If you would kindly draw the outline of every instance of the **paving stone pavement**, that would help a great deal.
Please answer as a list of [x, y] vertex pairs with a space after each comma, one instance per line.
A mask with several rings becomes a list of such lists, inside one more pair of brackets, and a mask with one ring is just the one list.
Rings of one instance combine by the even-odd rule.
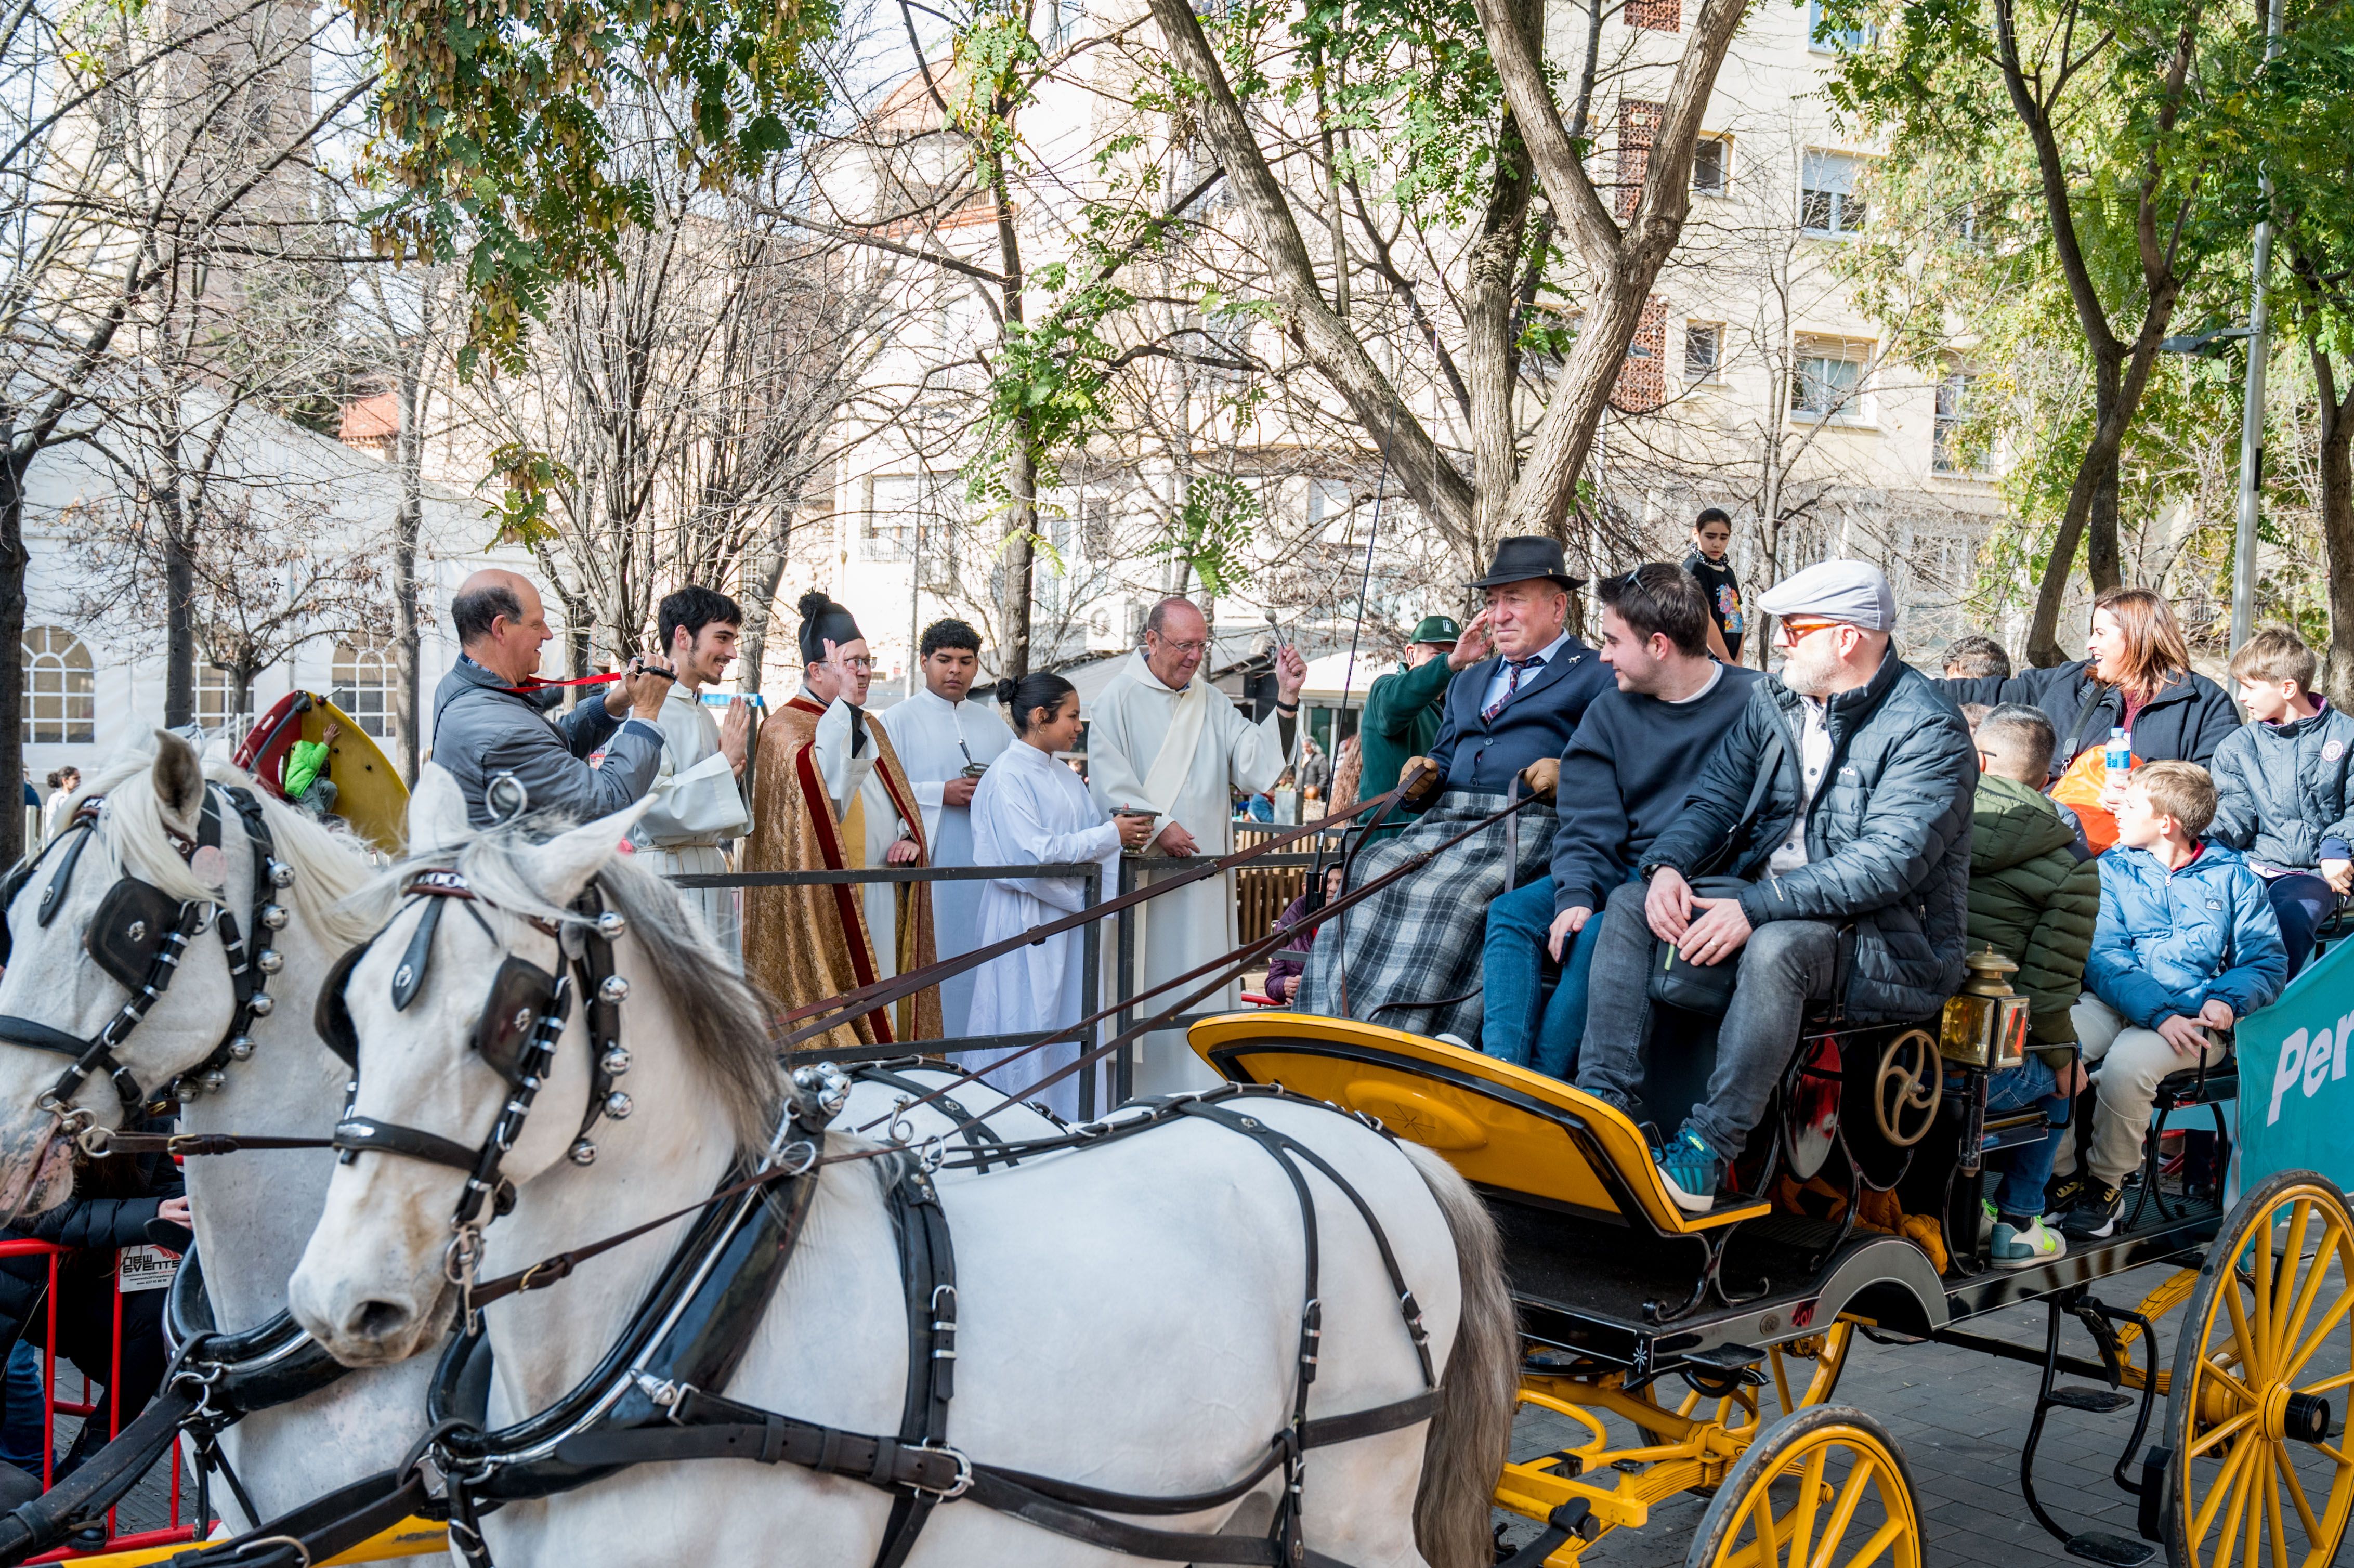
[[[2032, 1415], [2038, 1374], [2034, 1367], [1945, 1345], [1879, 1346], [1858, 1337], [1835, 1398], [1878, 1417], [1899, 1443], [1925, 1516], [1927, 1561], [1934, 1568], [2008, 1568], [2065, 1563], [2084, 1568], [2033, 1520], [2018, 1490], [2020, 1448]], [[2108, 1475], [2132, 1430], [2133, 1412], [2102, 1415], [2055, 1409], [2036, 1461], [2039, 1497], [2064, 1525], [2134, 1537], [2136, 1499], [2115, 1487]], [[1708, 1500], [1683, 1495], [1654, 1510], [1649, 1526], [1605, 1536], [1584, 1555], [1589, 1568], [1681, 1568]], [[1516, 1429], [1515, 1457], [1526, 1457], [1581, 1440], [1584, 1435], [1547, 1412], [1527, 1412]], [[1973, 1330], [2041, 1349], [2045, 1313], [2031, 1303], [1974, 1321]], [[2152, 1267], [2105, 1281], [2094, 1293], [2113, 1305], [2132, 1306], [2172, 1271]], [[1536, 1524], [1500, 1512], [1509, 1541], [1518, 1545], [1538, 1532]], [[2089, 1337], [2072, 1325], [2063, 1330], [2063, 1352], [2092, 1358]], [[2172, 1324], [2160, 1322], [2161, 1341], [2171, 1362]], [[2163, 1422], [2163, 1399], [2152, 1426]]]

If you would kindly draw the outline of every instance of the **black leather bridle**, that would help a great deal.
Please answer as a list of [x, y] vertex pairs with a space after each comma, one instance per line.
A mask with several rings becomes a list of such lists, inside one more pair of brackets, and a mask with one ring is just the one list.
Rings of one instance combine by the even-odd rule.
[[[471, 1325], [472, 1277], [482, 1255], [485, 1205], [493, 1220], [514, 1207], [514, 1188], [501, 1171], [555, 1060], [577, 994], [586, 995], [592, 1078], [587, 1107], [567, 1154], [576, 1165], [592, 1164], [597, 1152], [588, 1134], [599, 1118], [624, 1119], [631, 1110], [630, 1097], [613, 1086], [631, 1064], [620, 1041], [620, 1005], [629, 995], [628, 980], [613, 972], [613, 947], [628, 931], [625, 917], [605, 908], [593, 883], [571, 906], [579, 921], [562, 924], [530, 916], [517, 916], [558, 943], [561, 962], [556, 974], [513, 954], [504, 954], [472, 1031], [471, 1048], [509, 1085], [509, 1095], [484, 1142], [473, 1149], [436, 1133], [355, 1114], [360, 1045], [345, 994], [352, 969], [383, 934], [347, 951], [331, 970], [320, 992], [313, 1025], [323, 1042], [352, 1068], [345, 1112], [330, 1140], [344, 1164], [370, 1150], [414, 1159], [466, 1172], [444, 1256], [444, 1276], [461, 1289]], [[455, 869], [414, 873], [404, 885], [405, 906], [421, 901], [425, 906], [393, 978], [389, 997], [398, 1012], [415, 1001], [430, 970], [433, 942], [443, 909], [456, 902], [495, 941], [497, 937], [474, 906], [491, 906]]]
[[[73, 1103], [89, 1078], [103, 1072], [111, 1080], [128, 1120], [136, 1112], [156, 1113], [220, 1087], [226, 1065], [252, 1056], [251, 1022], [273, 1010], [265, 985], [284, 965], [266, 934], [283, 928], [288, 916], [274, 895], [293, 883], [294, 868], [275, 857], [274, 842], [260, 802], [243, 787], [207, 784], [196, 839], [165, 830], [176, 850], [203, 881], [217, 886], [227, 879], [220, 844], [224, 809], [237, 812], [252, 852], [252, 903], [246, 927], [217, 897], [184, 901], [123, 871], [105, 894], [84, 938], [91, 960], [130, 992], [129, 1001], [94, 1034], [82, 1038], [33, 1019], [0, 1014], [0, 1039], [73, 1058], [36, 1106], [57, 1115], [66, 1131], [79, 1138], [95, 1129], [95, 1114]], [[235, 1012], [218, 1044], [201, 1063], [175, 1075], [154, 1101], [116, 1053], [168, 990], [188, 945], [209, 926], [219, 929], [235, 996]], [[56, 918], [80, 858], [103, 821], [104, 797], [80, 801], [65, 832], [0, 881], [0, 964], [10, 956], [5, 916], [40, 866], [62, 846], [61, 860], [37, 906], [36, 922], [45, 927]]]

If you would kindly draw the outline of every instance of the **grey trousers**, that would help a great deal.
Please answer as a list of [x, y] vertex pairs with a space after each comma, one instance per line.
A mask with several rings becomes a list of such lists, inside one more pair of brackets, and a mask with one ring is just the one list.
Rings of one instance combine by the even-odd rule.
[[[1793, 1054], [1808, 1001], [1829, 997], [1835, 980], [1838, 927], [1827, 921], [1791, 919], [1758, 926], [1733, 960], [1739, 964], [1736, 991], [1719, 1031], [1717, 1060], [1704, 1101], [1694, 1107], [1688, 1125], [1724, 1160], [1738, 1157]], [[1646, 883], [1628, 883], [1611, 893], [1591, 973], [1585, 1029], [1579, 1061], [1577, 1087], [1640, 1118], [1639, 1096], [1649, 1057], [1653, 1009], [1647, 991], [1655, 940], [1645, 918]]]

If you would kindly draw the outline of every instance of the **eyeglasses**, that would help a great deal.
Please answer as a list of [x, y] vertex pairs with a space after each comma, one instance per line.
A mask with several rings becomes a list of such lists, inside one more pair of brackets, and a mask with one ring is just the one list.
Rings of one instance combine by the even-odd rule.
[[1785, 642], [1792, 646], [1820, 630], [1840, 627], [1849, 623], [1830, 620], [1811, 618], [1785, 618], [1778, 623], [1777, 637]]
[[875, 667], [875, 660], [868, 656], [837, 656], [833, 662], [837, 666], [853, 671], [860, 671], [871, 673]]
[[1159, 641], [1161, 646], [1182, 654], [1201, 656], [1206, 653], [1212, 645], [1209, 641], [1175, 641], [1161, 638], [1158, 632], [1150, 634]]

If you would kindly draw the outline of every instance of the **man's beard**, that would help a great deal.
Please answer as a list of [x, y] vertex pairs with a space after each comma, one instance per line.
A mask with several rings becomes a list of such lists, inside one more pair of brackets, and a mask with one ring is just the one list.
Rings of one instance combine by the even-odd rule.
[[1829, 693], [1842, 667], [1835, 652], [1823, 656], [1816, 653], [1810, 639], [1793, 649], [1784, 666], [1781, 678], [1788, 689], [1804, 696], [1820, 699]]

